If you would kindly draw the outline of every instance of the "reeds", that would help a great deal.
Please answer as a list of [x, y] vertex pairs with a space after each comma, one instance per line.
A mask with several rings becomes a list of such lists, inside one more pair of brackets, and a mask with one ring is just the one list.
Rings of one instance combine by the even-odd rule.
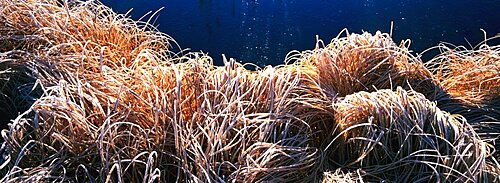
[[[376, 180], [405, 181], [490, 181], [498, 179], [499, 165], [491, 156], [495, 148], [477, 134], [462, 116], [445, 112], [438, 108], [442, 97], [452, 91], [441, 75], [433, 75], [420, 60], [408, 51], [409, 41], [404, 41], [398, 47], [388, 35], [378, 32], [374, 35], [368, 33], [340, 35], [327, 45], [303, 52], [292, 52], [286, 64], [249, 71], [233, 59], [224, 59], [224, 66], [214, 66], [212, 58], [204, 53], [175, 53], [176, 43], [167, 35], [159, 32], [147, 22], [135, 21], [113, 12], [107, 7], [96, 1], [14, 1], [0, 0], [0, 14], [2, 37], [0, 63], [5, 64], [5, 69], [23, 73], [26, 79], [13, 85], [29, 92], [35, 85], [34, 99], [27, 102], [28, 110], [19, 109], [20, 115], [14, 114], [8, 129], [2, 131], [0, 170], [3, 182], [36, 181], [107, 182], [332, 182], [371, 181]], [[15, 78], [13, 72], [6, 72], [2, 76]], [[6, 98], [13, 99], [18, 94], [11, 94]]]

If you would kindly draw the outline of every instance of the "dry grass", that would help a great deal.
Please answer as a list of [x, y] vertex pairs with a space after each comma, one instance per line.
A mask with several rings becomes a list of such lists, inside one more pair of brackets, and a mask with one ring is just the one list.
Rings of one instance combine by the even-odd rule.
[[[97, 111], [87, 111], [91, 108], [85, 105], [86, 95], [93, 92], [85, 85], [62, 81], [57, 85], [46, 89], [46, 95], [39, 99], [33, 108], [33, 112], [19, 118], [5, 137], [12, 159], [7, 162], [10, 169], [6, 174], [5, 181], [28, 180], [35, 178], [45, 180], [61, 179], [66, 180], [125, 180], [137, 182], [145, 178], [164, 181], [183, 180], [198, 182], [232, 180], [248, 182], [263, 181], [297, 180], [314, 179], [311, 174], [318, 150], [313, 147], [308, 147], [310, 126], [301, 119], [307, 119], [303, 111], [314, 110], [313, 105], [306, 105], [305, 101], [295, 101], [297, 95], [306, 96], [299, 86], [308, 81], [301, 76], [299, 66], [288, 66], [284, 68], [270, 68], [257, 72], [250, 72], [234, 62], [228, 62], [225, 67], [213, 68], [199, 56], [181, 63], [172, 65], [163, 69], [162, 82], [158, 81], [152, 86], [159, 87], [157, 91], [166, 91], [150, 103], [156, 102], [161, 110], [149, 114], [140, 113], [146, 117], [157, 118], [159, 121], [147, 121], [151, 125], [141, 126], [142, 119], [132, 116], [139, 111], [133, 108], [121, 110], [110, 108], [111, 104], [92, 104], [98, 108], [103, 108], [104, 114]], [[30, 144], [30, 139], [37, 139], [37, 145]], [[30, 170], [31, 165], [38, 165], [36, 169]], [[46, 152], [44, 156], [36, 156], [40, 152]], [[33, 157], [29, 159], [22, 159], [23, 156]], [[58, 164], [43, 164], [54, 161]], [[122, 101], [133, 101], [124, 97]], [[16, 169], [24, 169], [22, 174]], [[25, 135], [26, 131], [32, 135]], [[211, 81], [202, 83], [198, 81]], [[28, 150], [22, 150], [29, 146]], [[166, 73], [177, 73], [172, 75]]]
[[[250, 71], [232, 59], [224, 59], [224, 66], [214, 66], [210, 56], [200, 53], [174, 53], [177, 44], [167, 35], [159, 32], [147, 22], [135, 21], [113, 12], [107, 7], [96, 1], [16, 1], [0, 0], [0, 14], [2, 37], [0, 61], [7, 70], [25, 71], [26, 81], [14, 82], [16, 87], [39, 85], [41, 94], [28, 110], [15, 118], [7, 129], [2, 131], [0, 170], [1, 182], [35, 181], [106, 182], [298, 182], [347, 182], [369, 180], [410, 181], [456, 180], [461, 181], [490, 181], [500, 170], [498, 163], [489, 157], [494, 148], [479, 137], [462, 117], [443, 112], [423, 96], [433, 100], [444, 93], [437, 79], [424, 66], [420, 60], [408, 51], [409, 41], [397, 46], [387, 34], [349, 34], [345, 37], [336, 37], [329, 45], [302, 53], [292, 52], [285, 65]], [[14, 74], [6, 71], [5, 78], [14, 78]]]
[[[317, 110], [313, 102], [320, 103], [320, 93], [314, 91], [305, 66], [291, 65], [280, 68], [268, 68], [253, 73], [232, 61], [221, 67], [214, 67], [210, 57], [198, 54], [177, 56], [169, 51], [171, 39], [148, 26], [142, 27], [135, 22], [114, 13], [101, 4], [90, 2], [71, 4], [17, 2], [6, 2], [2, 14], [10, 25], [24, 25], [15, 28], [19, 34], [32, 34], [44, 41], [23, 40], [27, 47], [37, 47], [42, 49], [31, 50], [32, 58], [18, 58], [17, 62], [36, 66], [33, 70], [35, 76], [44, 87], [44, 94], [34, 105], [31, 110], [14, 121], [10, 131], [4, 131], [5, 146], [3, 150], [9, 154], [2, 169], [4, 181], [33, 180], [61, 180], [130, 181], [153, 180], [168, 181], [183, 180], [197, 182], [230, 180], [245, 181], [277, 181], [285, 177], [289, 180], [310, 178], [317, 150], [308, 146], [308, 134], [313, 134], [304, 119], [316, 118], [310, 110]], [[295, 98], [306, 97], [302, 101]], [[37, 11], [31, 11], [36, 5]], [[312, 104], [306, 105], [309, 99]]]
[[301, 90], [301, 86], [307, 86], [307, 79], [299, 66], [292, 65], [275, 68], [266, 68], [262, 71], [250, 72], [234, 61], [226, 62], [225, 66], [213, 70], [201, 81], [208, 81], [200, 86], [204, 92], [198, 97], [201, 102], [200, 106], [194, 107], [200, 110], [193, 120], [189, 120], [178, 129], [182, 131], [182, 140], [186, 145], [178, 150], [185, 153], [185, 159], [195, 161], [193, 165], [183, 164], [185, 170], [189, 170], [189, 177], [203, 181], [232, 181], [254, 182], [263, 181], [292, 181], [307, 180], [311, 175], [312, 168], [315, 162], [317, 149], [307, 146], [311, 130], [299, 115], [313, 107], [295, 97], [305, 96], [304, 92], [310, 92]]
[[[362, 34], [350, 34], [346, 29], [335, 38], [325, 47], [322, 41], [318, 41], [316, 49], [304, 52], [297, 55], [291, 54], [292, 58], [308, 65], [314, 65], [317, 69], [317, 78], [319, 86], [327, 93], [333, 96], [344, 96], [361, 91], [374, 91], [378, 89], [393, 89], [397, 86], [403, 86], [407, 89], [412, 89], [429, 95], [434, 94], [439, 87], [435, 86], [433, 76], [424, 66], [420, 59], [411, 55], [408, 49], [410, 42], [409, 40], [403, 41], [399, 46], [395, 44], [389, 34], [377, 32], [373, 35], [366, 32]], [[345, 33], [345, 37], [340, 36]]]
[[[8, 25], [4, 19], [0, 17], [0, 88], [0, 116], [3, 116], [0, 120], [0, 127], [3, 129], [7, 128], [7, 123], [14, 119], [23, 112], [27, 110], [40, 95], [39, 88], [36, 87], [34, 78], [29, 69], [30, 65], [16, 62], [19, 58], [26, 58], [30, 57], [28, 50], [29, 48], [23, 47], [26, 45], [24, 40], [31, 38], [19, 36], [15, 29]], [[13, 50], [17, 48], [22, 48], [22, 50]]]
[[443, 87], [450, 96], [444, 97], [437, 100], [438, 106], [444, 110], [463, 115], [474, 127], [483, 139], [493, 142], [498, 149], [500, 146], [500, 104], [500, 46], [490, 46], [483, 42], [471, 51], [462, 46], [456, 47], [452, 47], [442, 44], [438, 47], [442, 53], [427, 63], [427, 67], [430, 68]]
[[363, 180], [363, 176], [365, 173], [360, 170], [349, 172], [345, 172], [340, 169], [338, 169], [333, 172], [326, 172], [324, 173], [322, 182], [325, 183], [360, 183], [364, 182]]
[[469, 124], [459, 115], [451, 115], [438, 109], [435, 104], [427, 100], [422, 94], [398, 88], [395, 92], [388, 90], [381, 90], [373, 93], [361, 92], [346, 96], [341, 102], [335, 104], [336, 114], [336, 120], [339, 125], [338, 135], [332, 142], [328, 150], [329, 160], [334, 164], [353, 169], [361, 168], [367, 172], [368, 177], [399, 182], [444, 181], [475, 181], [484, 179], [483, 171], [486, 166], [485, 159], [490, 156], [491, 150], [486, 143], [482, 142]]
[[[61, 1], [1, 1], [1, 18], [8, 29], [13, 29], [13, 34], [7, 36], [16, 38], [14, 49], [21, 48], [28, 56], [16, 56], [9, 52], [5, 53], [12, 63], [30, 65], [33, 75], [43, 87], [43, 95], [26, 114], [19, 116], [14, 122], [9, 131], [4, 131], [3, 136], [5, 143], [2, 149], [9, 155], [3, 163], [2, 169], [3, 181], [36, 180], [40, 181], [57, 180], [87, 181], [156, 179], [154, 172], [148, 166], [154, 162], [148, 162], [153, 156], [163, 161], [175, 159], [171, 152], [175, 147], [173, 138], [172, 125], [168, 125], [164, 115], [161, 121], [150, 114], [157, 110], [148, 96], [151, 86], [141, 80], [143, 69], [172, 64], [174, 59], [170, 50], [170, 38], [164, 34], [157, 32], [150, 26], [116, 14], [102, 4], [94, 2], [73, 2], [63, 5]], [[164, 164], [160, 166], [173, 169], [164, 174], [175, 175], [175, 165]], [[161, 149], [167, 153], [156, 152], [152, 149]]]
[[431, 68], [435, 76], [439, 79], [440, 83], [452, 97], [456, 98], [466, 105], [473, 106], [484, 105], [499, 99], [500, 79], [499, 75], [500, 71], [500, 46], [489, 46], [486, 44], [479, 45], [477, 50], [468, 50], [462, 47], [451, 48], [443, 44], [438, 47], [441, 51], [441, 54], [437, 56], [432, 60], [427, 63], [427, 67]]

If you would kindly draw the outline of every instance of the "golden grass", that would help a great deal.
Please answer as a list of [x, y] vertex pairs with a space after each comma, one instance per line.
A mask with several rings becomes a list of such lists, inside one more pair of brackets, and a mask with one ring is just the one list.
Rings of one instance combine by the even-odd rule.
[[[350, 34], [346, 29], [332, 40], [328, 45], [324, 46], [322, 41], [318, 41], [317, 48], [311, 51], [306, 51], [297, 55], [292, 54], [293, 59], [308, 65], [312, 65], [316, 67], [318, 84], [324, 91], [332, 96], [344, 96], [361, 91], [374, 91], [378, 89], [393, 89], [397, 86], [405, 86], [406, 89], [414, 89], [420, 92], [435, 92], [434, 79], [432, 75], [424, 66], [420, 59], [411, 55], [408, 49], [410, 43], [408, 40], [402, 42], [399, 46], [395, 44], [389, 34], [378, 32], [373, 35], [366, 32], [362, 34]], [[343, 33], [347, 35], [344, 37], [340, 37]]]
[[[203, 67], [209, 65], [199, 57], [164, 68], [165, 72], [155, 73], [175, 73], [175, 68], [184, 73], [170, 77], [166, 75], [162, 76], [164, 82], [157, 82], [153, 85], [167, 91], [159, 96], [165, 100], [158, 102], [161, 109], [153, 113], [139, 114], [160, 120], [147, 122], [151, 125], [141, 126], [142, 120], [134, 115], [137, 111], [133, 108], [118, 110], [110, 108], [103, 109], [105, 114], [90, 110], [85, 104], [85, 95], [94, 91], [88, 91], [87, 86], [63, 81], [57, 85], [46, 90], [48, 94], [39, 99], [33, 108], [34, 114], [22, 116], [14, 122], [13, 128], [27, 128], [19, 132], [28, 131], [36, 136], [39, 146], [30, 147], [30, 153], [25, 156], [38, 157], [18, 162], [11, 161], [13, 167], [25, 167], [29, 165], [40, 165], [34, 172], [26, 171], [26, 178], [38, 177], [48, 181], [52, 177], [69, 180], [83, 179], [140, 181], [144, 176], [164, 181], [175, 176], [181, 180], [206, 181], [236, 180], [241, 181], [277, 181], [287, 176], [287, 180], [302, 180], [309, 176], [316, 158], [317, 149], [307, 146], [308, 138], [311, 133], [309, 125], [293, 114], [301, 114], [303, 110], [314, 109], [303, 101], [299, 105], [294, 97], [303, 93], [297, 85], [304, 82], [296, 65], [283, 68], [269, 68], [256, 73], [251, 73], [235, 62], [228, 62], [226, 66], [215, 69]], [[12, 155], [17, 154], [16, 160], [24, 155], [23, 148], [31, 143], [25, 141], [34, 137], [11, 131], [6, 139]], [[57, 161], [65, 159], [62, 154], [73, 158], [61, 164], [68, 173], [55, 171], [61, 167], [52, 165], [44, 165], [48, 160]], [[24, 179], [12, 168], [7, 174], [7, 180]], [[49, 124], [50, 128], [31, 129], [33, 124]], [[35, 156], [36, 152], [46, 152], [47, 156], [39, 157]], [[39, 175], [40, 171], [51, 169], [48, 175]], [[198, 87], [189, 84], [197, 80], [210, 82], [196, 83]], [[99, 108], [113, 105], [96, 103]], [[101, 167], [100, 173], [91, 169], [96, 167]], [[156, 171], [148, 172], [148, 165]], [[122, 101], [133, 101], [123, 97]], [[77, 175], [77, 171], [85, 171], [81, 174]]]
[[[440, 75], [434, 76], [417, 57], [408, 52], [409, 41], [397, 46], [387, 34], [351, 34], [333, 39], [331, 44], [309, 51], [291, 53], [286, 64], [250, 71], [232, 59], [224, 59], [224, 66], [214, 66], [211, 56], [200, 53], [174, 53], [177, 44], [167, 35], [156, 30], [147, 22], [135, 21], [113, 12], [107, 7], [96, 1], [64, 1], [48, 0], [32, 1], [18, 0], [14, 1], [0, 0], [0, 30], [2, 34], [0, 61], [8, 69], [17, 71], [26, 70], [27, 86], [38, 84], [41, 94], [28, 110], [19, 109], [8, 129], [2, 131], [0, 173], [2, 182], [34, 181], [107, 182], [309, 182], [346, 182], [367, 180], [412, 181], [491, 181], [498, 177], [499, 165], [491, 156], [495, 148], [479, 137], [466, 120], [459, 115], [442, 112], [432, 101], [440, 101], [449, 89]], [[12, 72], [4, 72], [2, 76], [13, 78]], [[24, 82], [14, 82], [16, 88]]]
[[[449, 96], [437, 99], [438, 106], [444, 110], [463, 115], [474, 127], [484, 140], [491, 141], [498, 148], [500, 148], [500, 104], [500, 46], [490, 46], [485, 42], [468, 51], [464, 46], [452, 47], [443, 44], [438, 47], [442, 53], [427, 63], [427, 65], [439, 81], [441, 85]], [[499, 39], [497, 37], [489, 39]], [[497, 157], [500, 157], [497, 152]]]
[[463, 47], [450, 48], [443, 44], [438, 48], [443, 52], [428, 63], [428, 67], [432, 68], [434, 75], [439, 79], [440, 83], [452, 97], [456, 98], [466, 105], [475, 106], [488, 103], [498, 99], [500, 90], [500, 78], [498, 75], [500, 72], [500, 46], [489, 46], [486, 44], [479, 45], [479, 49], [473, 50], [468, 50]]

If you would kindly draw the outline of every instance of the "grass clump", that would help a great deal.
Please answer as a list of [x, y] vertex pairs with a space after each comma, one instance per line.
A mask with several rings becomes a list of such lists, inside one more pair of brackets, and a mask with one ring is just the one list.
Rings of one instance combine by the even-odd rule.
[[408, 89], [412, 88], [420, 92], [434, 92], [433, 76], [424, 66], [419, 58], [411, 55], [408, 49], [410, 41], [404, 41], [399, 45], [395, 44], [389, 34], [378, 32], [372, 34], [365, 32], [361, 34], [353, 34], [345, 31], [346, 37], [341, 37], [342, 33], [325, 46], [322, 41], [318, 41], [316, 49], [304, 52], [297, 55], [291, 55], [304, 64], [312, 65], [316, 67], [317, 76], [316, 80], [320, 86], [324, 91], [332, 96], [344, 96], [361, 91], [374, 91], [378, 89], [393, 89], [397, 86], [404, 86]]
[[371, 178], [401, 182], [439, 181], [475, 181], [483, 179], [483, 170], [486, 166], [485, 159], [490, 156], [491, 151], [485, 142], [481, 141], [470, 125], [459, 115], [451, 115], [438, 109], [435, 104], [426, 99], [422, 94], [412, 91], [407, 91], [399, 88], [395, 91], [381, 90], [372, 93], [360, 92], [347, 96], [338, 103], [334, 104], [336, 111], [336, 120], [339, 126], [336, 137], [328, 148], [328, 160], [337, 165], [355, 170], [361, 168], [366, 172], [368, 180]]
[[490, 46], [485, 42], [470, 50], [462, 46], [456, 47], [451, 47], [443, 44], [438, 47], [442, 53], [427, 63], [427, 67], [429, 67], [449, 96], [436, 99], [438, 106], [444, 110], [454, 113], [458, 113], [464, 116], [468, 121], [485, 140], [492, 141], [498, 149], [500, 134], [500, 104], [500, 46]]

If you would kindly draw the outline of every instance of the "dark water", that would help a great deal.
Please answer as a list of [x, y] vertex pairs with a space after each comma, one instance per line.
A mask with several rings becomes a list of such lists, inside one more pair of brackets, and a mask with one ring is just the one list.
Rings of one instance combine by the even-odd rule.
[[291, 50], [304, 50], [314, 48], [317, 34], [322, 39], [328, 42], [344, 28], [348, 28], [350, 32], [355, 32], [359, 33], [363, 30], [374, 33], [377, 29], [386, 32], [390, 32], [390, 22], [394, 21], [393, 37], [398, 44], [402, 39], [412, 39], [411, 49], [418, 53], [443, 41], [459, 45], [477, 44], [484, 39], [483, 28], [487, 33], [487, 37], [491, 37], [500, 32], [500, 0], [459, 0], [455, 1], [421, 0], [406, 0], [402, 1], [388, 0], [278, 0], [162, 0], [106, 0], [102, 2], [120, 13], [125, 13], [132, 8], [131, 17], [137, 19], [148, 12], [164, 8], [158, 15], [155, 23], [161, 31], [170, 35], [179, 43], [182, 48], [191, 48], [191, 50], [208, 52], [215, 60], [217, 64], [221, 64], [221, 53], [244, 62], [252, 62], [262, 65], [269, 64], [273, 65], [282, 63], [286, 54]]

